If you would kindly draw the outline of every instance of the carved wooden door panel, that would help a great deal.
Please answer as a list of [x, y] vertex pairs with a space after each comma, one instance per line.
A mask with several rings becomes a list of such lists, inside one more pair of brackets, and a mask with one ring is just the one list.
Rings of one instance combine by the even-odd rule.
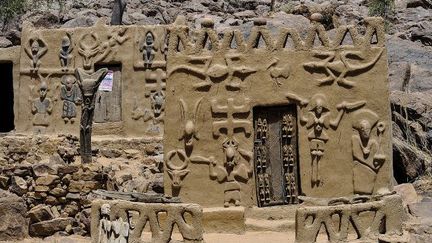
[[[108, 68], [110, 72], [106, 75], [109, 76], [111, 71], [112, 79], [112, 88], [109, 92], [109, 85], [105, 85], [106, 90], [101, 90], [101, 87], [99, 89], [96, 95], [95, 109], [94, 116], [94, 122], [97, 123], [112, 122], [116, 122], [121, 121], [121, 65], [109, 65], [105, 66], [101, 65], [96, 68], [97, 69], [104, 67]], [[101, 86], [104, 84], [101, 82]]]
[[259, 207], [286, 204], [298, 204], [299, 183], [297, 147], [297, 131], [296, 106], [280, 106], [278, 107], [259, 107], [254, 109], [254, 116], [255, 138], [254, 146], [255, 156], [255, 169], [258, 205]]

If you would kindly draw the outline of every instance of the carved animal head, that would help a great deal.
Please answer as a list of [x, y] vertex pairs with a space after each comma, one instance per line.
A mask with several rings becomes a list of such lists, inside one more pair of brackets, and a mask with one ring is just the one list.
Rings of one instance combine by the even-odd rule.
[[[166, 157], [165, 166], [166, 164], [168, 174], [171, 178], [173, 187], [180, 187], [183, 180], [188, 174], [190, 171], [185, 168], [187, 168], [189, 163], [189, 159], [186, 155], [185, 151], [181, 150], [172, 150], [167, 153]], [[173, 160], [176, 155], [180, 160], [181, 161], [182, 161], [180, 165], [175, 165]]]
[[227, 167], [233, 168], [237, 163], [236, 154], [237, 154], [238, 146], [238, 142], [234, 139], [227, 139], [223, 144], [224, 152], [225, 150], [226, 159], [226, 163]]
[[189, 174], [190, 170], [167, 170], [168, 174], [172, 181], [172, 185], [174, 188], [178, 188], [181, 187], [182, 182], [185, 177]]

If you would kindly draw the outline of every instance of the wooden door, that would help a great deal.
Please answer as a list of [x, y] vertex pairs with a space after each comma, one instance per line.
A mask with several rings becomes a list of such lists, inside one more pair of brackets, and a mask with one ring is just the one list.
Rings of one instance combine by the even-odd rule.
[[[96, 67], [96, 71], [97, 70], [104, 67], [108, 68], [111, 73], [112, 71], [112, 88], [111, 92], [109, 89], [101, 90], [102, 83], [98, 91], [96, 94], [96, 98], [94, 117], [94, 122], [96, 123], [117, 122], [121, 121], [121, 65], [100, 65]], [[111, 74], [107, 74], [108, 77]]]
[[297, 127], [296, 106], [279, 106], [277, 107], [258, 107], [254, 109], [254, 116], [255, 138], [254, 146], [255, 156], [255, 169], [258, 205], [259, 207], [267, 206], [289, 204], [298, 204], [299, 183], [297, 143]]

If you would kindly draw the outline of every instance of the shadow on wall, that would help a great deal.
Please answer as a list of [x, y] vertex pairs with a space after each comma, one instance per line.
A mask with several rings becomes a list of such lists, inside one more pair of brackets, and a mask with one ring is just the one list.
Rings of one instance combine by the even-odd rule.
[[1, 74], [0, 82], [2, 87], [0, 90], [0, 133], [10, 132], [10, 131], [14, 130], [14, 112], [13, 108], [14, 104], [13, 87], [13, 63], [0, 63], [0, 76]]

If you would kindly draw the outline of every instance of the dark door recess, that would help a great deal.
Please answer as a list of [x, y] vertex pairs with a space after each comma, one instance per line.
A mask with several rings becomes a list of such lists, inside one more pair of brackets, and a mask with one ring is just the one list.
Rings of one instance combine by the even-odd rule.
[[258, 206], [262, 207], [267, 206], [289, 204], [298, 204], [299, 184], [297, 141], [297, 127], [296, 106], [278, 106], [276, 107], [258, 107], [254, 108], [254, 116], [255, 138], [254, 146], [255, 158], [255, 170], [258, 202]]
[[14, 104], [13, 81], [13, 63], [0, 63], [0, 73], [1, 77], [0, 82], [1, 87], [0, 92], [0, 133], [5, 133], [14, 130], [14, 112], [13, 108]]

